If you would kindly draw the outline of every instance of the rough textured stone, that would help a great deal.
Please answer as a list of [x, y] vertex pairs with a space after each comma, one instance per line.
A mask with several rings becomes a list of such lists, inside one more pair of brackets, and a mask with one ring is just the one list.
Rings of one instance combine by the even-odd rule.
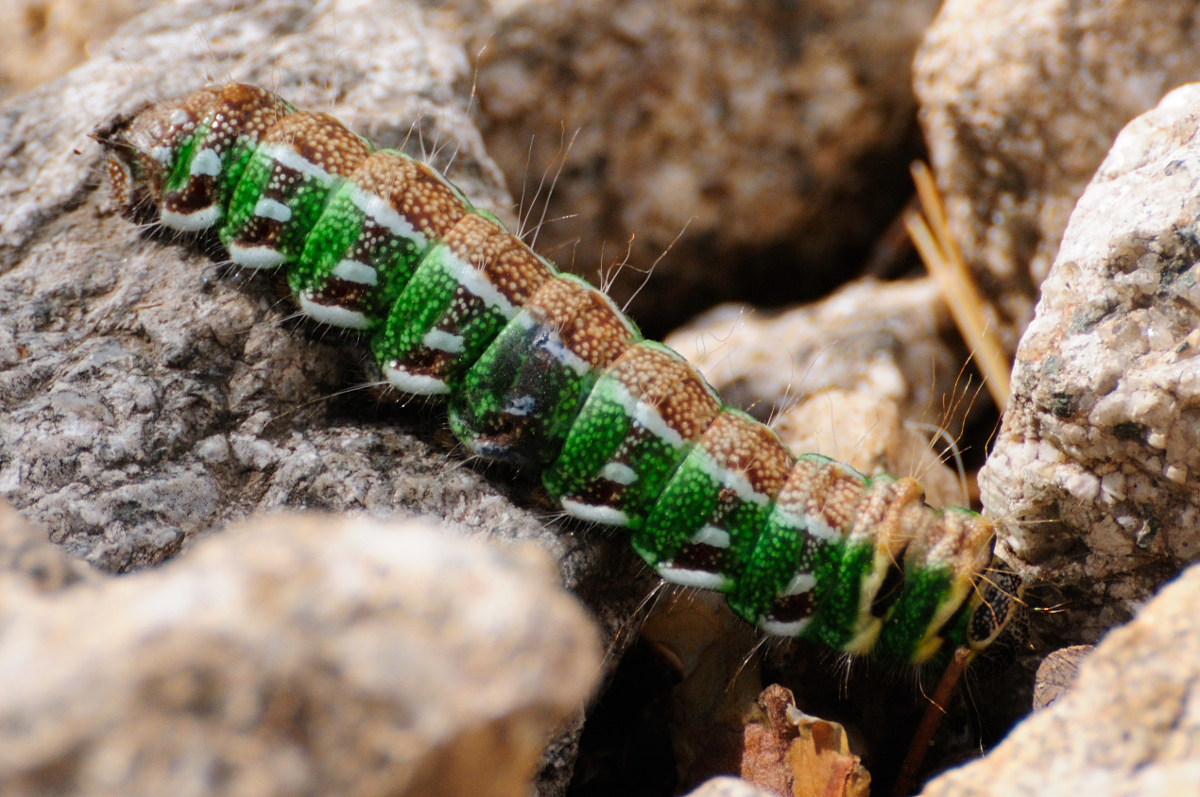
[[884, 283], [868, 279], [848, 285], [824, 301], [773, 315], [763, 314], [741, 305], [721, 305], [671, 333], [664, 341], [697, 365], [726, 400], [766, 420], [811, 396], [830, 389], [859, 390], [897, 404], [903, 419], [939, 424], [957, 432], [972, 402], [954, 403], [948, 412], [942, 403], [960, 387], [965, 354], [936, 284], [929, 279]]
[[60, 76], [79, 63], [86, 59], [88, 46], [97, 47], [124, 21], [160, 0], [8, 0], [0, 6], [0, 96], [27, 89]]
[[739, 778], [729, 777], [717, 777], [708, 781], [689, 793], [687, 797], [773, 797], [769, 793], [759, 789]]
[[846, 391], [834, 389], [813, 396], [782, 414], [773, 424], [781, 440], [794, 452], [818, 453], [846, 463], [869, 476], [884, 474], [916, 478], [926, 490], [926, 502], [935, 507], [970, 505], [969, 497], [965, 496], [959, 475], [944, 464], [938, 454], [946, 448], [944, 441], [937, 439], [931, 442], [924, 432], [905, 424], [894, 402], [865, 391]]
[[925, 37], [915, 63], [915, 86], [931, 158], [946, 198], [952, 231], [993, 305], [997, 327], [1011, 352], [1032, 316], [1038, 289], [1055, 257], [1069, 214], [1123, 124], [1154, 106], [1166, 92], [1183, 83], [1200, 78], [1199, 5], [1193, 0], [1074, 0], [1010, 0], [947, 0]]
[[1110, 633], [1083, 663], [1075, 686], [1052, 706], [1032, 716], [1015, 729], [1006, 740], [984, 759], [936, 779], [922, 793], [923, 797], [1005, 797], [1030, 794], [1045, 797], [1167, 795], [1178, 797], [1200, 794], [1200, 629], [1195, 608], [1200, 602], [1200, 567], [1192, 567], [1144, 608], [1133, 622]]
[[549, 559], [531, 548], [505, 551], [420, 523], [393, 524], [310, 515], [278, 515], [231, 530], [162, 568], [63, 591], [56, 597], [3, 602], [0, 616], [0, 793], [7, 795], [152, 795], [177, 794], [300, 795], [525, 795], [548, 734], [585, 702], [600, 671], [598, 634], [575, 599], [562, 592]]
[[[315, 6], [305, 0], [201, 0], [164, 4], [130, 21], [102, 52], [60, 80], [9, 100], [0, 119], [0, 495], [47, 532], [51, 540], [106, 572], [121, 572], [159, 563], [213, 530], [257, 510], [286, 506], [349, 512], [434, 515], [460, 530], [500, 539], [534, 541], [560, 561], [564, 583], [584, 597], [610, 638], [627, 642], [630, 619], [652, 581], [620, 535], [575, 533], [536, 507], [534, 480], [498, 470], [493, 480], [467, 466], [438, 435], [443, 426], [435, 411], [387, 406], [363, 390], [365, 346], [354, 338], [291, 319], [296, 308], [281, 296], [275, 276], [230, 272], [187, 238], [151, 234], [105, 211], [98, 172], [99, 148], [86, 134], [115, 113], [130, 113], [149, 101], [180, 95], [210, 82], [235, 79], [267, 85], [302, 106], [326, 109], [381, 145], [439, 148], [438, 165], [454, 157], [451, 176], [476, 203], [504, 215], [511, 206], [500, 172], [487, 157], [468, 115], [472, 71], [458, 32], [409, 3], [340, 0]], [[575, 749], [570, 739], [558, 744], [540, 786], [547, 795], [565, 790]], [[507, 498], [523, 494], [520, 508]]]
[[478, 25], [480, 121], [491, 152], [528, 205], [543, 174], [554, 180], [567, 142], [574, 136], [546, 216], [555, 221], [538, 240], [580, 273], [590, 275], [630, 253], [632, 268], [619, 275], [613, 290], [621, 302], [642, 282], [644, 272], [687, 225], [687, 232], [657, 266], [653, 278], [631, 307], [635, 316], [657, 329], [668, 329], [701, 307], [732, 298], [779, 302], [818, 295], [852, 269], [912, 192], [905, 165], [917, 153], [909, 67], [919, 38], [936, 11], [938, 0], [609, 0], [491, 0], [493, 19]]
[[1156, 109], [1131, 122], [1121, 134], [1073, 213], [1053, 269], [1043, 285], [1037, 315], [1021, 341], [1014, 372], [1013, 392], [994, 451], [979, 478], [987, 512], [1007, 524], [999, 550], [1035, 580], [1046, 579], [1067, 589], [1065, 642], [1091, 642], [1185, 564], [1200, 557], [1200, 334], [1200, 241], [1195, 230], [1200, 211], [1200, 85], [1189, 85], [1170, 93]]

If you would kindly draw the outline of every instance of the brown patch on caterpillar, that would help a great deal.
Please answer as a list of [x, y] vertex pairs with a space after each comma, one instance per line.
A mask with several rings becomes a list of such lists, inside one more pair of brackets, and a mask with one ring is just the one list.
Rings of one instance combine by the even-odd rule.
[[632, 338], [630, 324], [601, 292], [577, 279], [560, 275], [547, 281], [530, 299], [525, 308], [536, 316], [540, 316], [551, 327], [556, 329], [565, 346], [593, 368], [606, 368], [618, 359], [629, 346]]
[[273, 125], [261, 140], [262, 145], [280, 144], [290, 147], [303, 159], [331, 174], [343, 177], [349, 176], [370, 153], [370, 148], [363, 139], [351, 132], [335, 118], [323, 112], [298, 112], [283, 117]]
[[737, 412], [721, 412], [705, 432], [702, 445], [724, 469], [744, 473], [754, 491], [773, 500], [783, 486], [795, 459], [767, 426], [756, 422]]
[[719, 414], [720, 405], [701, 376], [687, 361], [657, 345], [640, 344], [631, 347], [615, 362], [610, 372], [611, 376], [621, 382], [637, 400], [656, 409], [666, 424], [681, 435], [683, 441], [695, 441]]
[[[429, 239], [442, 240], [466, 213], [458, 193], [430, 166], [393, 152], [382, 151], [374, 153], [359, 165], [352, 179], [359, 189], [384, 201]], [[369, 213], [364, 220], [364, 224], [375, 225]]]

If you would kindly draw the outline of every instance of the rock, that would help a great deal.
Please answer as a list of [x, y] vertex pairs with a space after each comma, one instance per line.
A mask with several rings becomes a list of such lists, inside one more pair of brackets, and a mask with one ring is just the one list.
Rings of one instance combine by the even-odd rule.
[[783, 413], [773, 425], [782, 441], [794, 452], [818, 453], [846, 463], [868, 476], [889, 475], [916, 478], [926, 490], [926, 502], [935, 507], [971, 505], [958, 474], [943, 463], [939, 455], [945, 448], [945, 441], [938, 439], [932, 441], [918, 428], [905, 424], [895, 403], [865, 391], [846, 391], [833, 389], [813, 396]]
[[909, 73], [915, 46], [938, 6], [937, 0], [811, 0], [789, 3], [748, 0], [508, 0], [486, 4], [496, 18], [476, 23], [481, 123], [489, 148], [523, 202], [531, 227], [543, 217], [533, 195], [542, 182], [555, 185], [538, 243], [557, 260], [588, 276], [626, 258], [632, 266], [616, 277], [614, 292], [620, 304], [642, 283], [645, 271], [684, 232], [630, 308], [636, 318], [658, 335], [712, 302], [733, 298], [777, 303], [816, 296], [854, 268], [913, 191], [905, 167], [918, 150]]
[[60, 76], [87, 58], [88, 45], [98, 46], [123, 22], [160, 0], [108, 0], [99, 3], [88, 0], [10, 0], [0, 7], [0, 97], [29, 88]]
[[741, 305], [722, 305], [669, 334], [665, 342], [696, 364], [725, 400], [766, 420], [813, 395], [830, 389], [857, 390], [896, 403], [903, 419], [934, 423], [957, 432], [972, 402], [956, 402], [947, 417], [943, 408], [945, 397], [959, 392], [965, 352], [935, 283], [930, 278], [889, 283], [866, 279], [850, 284], [823, 301], [774, 315], [763, 314]]
[[277, 515], [232, 529], [164, 567], [0, 609], [0, 791], [9, 796], [44, 794], [50, 783], [60, 795], [158, 795], [167, 794], [524, 795], [549, 733], [585, 703], [600, 671], [599, 636], [576, 600], [560, 591], [551, 561], [538, 551], [491, 547], [418, 522], [394, 524], [310, 515]]
[[[107, 212], [98, 171], [100, 149], [86, 134], [115, 113], [131, 113], [149, 101], [184, 94], [209, 82], [236, 79], [270, 86], [299, 105], [325, 109], [382, 145], [439, 146], [441, 165], [454, 156], [451, 177], [478, 205], [506, 215], [512, 203], [469, 118], [471, 68], [459, 33], [411, 4], [374, 0], [340, 0], [315, 6], [305, 0], [168, 2], [137, 17], [89, 61], [57, 81], [9, 100], [0, 119], [0, 495], [66, 551], [111, 574], [154, 565], [251, 512], [286, 506], [382, 516], [424, 514], [445, 519], [454, 530], [509, 541], [533, 541], [559, 561], [563, 582], [584, 598], [619, 654], [632, 635], [624, 632], [652, 582], [621, 535], [581, 534], [564, 528], [534, 501], [536, 473], [515, 482], [509, 471], [487, 478], [437, 440], [443, 422], [433, 411], [384, 405], [363, 389], [364, 342], [292, 319], [295, 305], [281, 298], [275, 276], [231, 272], [188, 238], [150, 234]], [[545, 794], [563, 793], [578, 739], [560, 740], [539, 785]]]
[[688, 793], [688, 797], [775, 797], [768, 792], [761, 790], [741, 779], [728, 776], [713, 778], [692, 791]]
[[992, 306], [997, 328], [1010, 352], [1033, 315], [1038, 289], [1053, 262], [1073, 207], [1123, 124], [1155, 105], [1166, 92], [1187, 81], [1200, 79], [1200, 40], [1195, 35], [1195, 6], [1191, 0], [1163, 0], [1151, 3], [1134, 2], [1026, 0], [999, 3], [986, 0], [947, 0], [927, 33], [915, 62], [915, 90], [921, 105], [921, 120], [941, 189], [946, 196], [951, 229]]
[[1200, 401], [1200, 246], [1194, 229], [1200, 206], [1195, 186], [1200, 176], [1200, 85], [1188, 85], [1169, 94], [1158, 107], [1126, 126], [1075, 209], [1052, 271], [1044, 283], [1037, 316], [1022, 338], [1014, 369], [1013, 391], [994, 450], [979, 478], [986, 511], [1007, 527], [998, 540], [1000, 552], [1034, 581], [1052, 581], [1066, 592], [1066, 612], [1058, 617], [1064, 643], [1094, 642], [1104, 629], [1124, 619], [1164, 581], [1200, 555], [1200, 426], [1196, 419]]
[[1094, 648], [1090, 645], [1079, 645], [1065, 648], [1051, 652], [1038, 667], [1034, 686], [1033, 707], [1034, 711], [1039, 711], [1052, 705], [1068, 692], [1077, 680], [1079, 668]]
[[1200, 629], [1195, 610], [1200, 598], [1200, 567], [1192, 567], [1147, 605], [1129, 625], [1112, 631], [1083, 663], [1076, 685], [1056, 703], [1026, 720], [984, 759], [941, 776], [926, 787], [921, 797], [998, 797], [1002, 795], [1035, 794], [1050, 797], [1159, 794], [1200, 795], [1200, 717], [1195, 708], [1200, 698]]
[[43, 594], [53, 593], [83, 581], [98, 578], [99, 574], [48, 541], [45, 535], [32, 527], [6, 501], [0, 500], [0, 591], [11, 588]]

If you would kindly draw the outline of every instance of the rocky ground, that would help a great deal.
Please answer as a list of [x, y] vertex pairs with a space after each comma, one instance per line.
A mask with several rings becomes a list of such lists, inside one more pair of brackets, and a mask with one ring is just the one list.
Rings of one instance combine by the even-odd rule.
[[[1031, 707], [1035, 665], [1054, 648], [1101, 642], [1073, 680], [1046, 666], [1036, 713], [986, 758], [931, 782], [927, 794], [1197, 793], [1195, 571], [1156, 594], [1200, 553], [1198, 209], [1200, 90], [1177, 85], [1200, 78], [1196, 3], [1079, 2], [879, 1], [470, 2], [203, 0], [105, 5], [21, 1], [7, 8], [0, 166], [0, 496], [15, 508], [0, 515], [0, 794], [525, 794], [531, 777], [541, 794], [668, 793], [717, 772], [704, 757], [728, 735], [760, 752], [724, 771], [784, 789], [765, 757], [811, 761], [789, 746], [811, 726], [778, 728], [765, 684], [788, 686], [802, 711], [839, 720], [883, 794], [924, 703], [913, 679], [860, 664], [846, 672], [819, 650], [774, 645], [748, 664], [757, 637], [701, 596], [661, 597], [621, 536], [562, 522], [540, 499], [535, 476], [465, 462], [432, 407], [396, 405], [361, 386], [368, 374], [362, 342], [299, 321], [271, 278], [233, 273], [197, 242], [141, 231], [107, 209], [90, 129], [104, 119], [218, 80], [250, 81], [337, 116], [374, 141], [425, 153], [474, 199], [518, 227], [542, 219], [532, 187], [563, 164], [537, 247], [585, 275], [624, 257], [644, 269], [687, 227], [630, 309], [655, 334], [724, 299], [670, 338], [730, 400], [778, 423], [798, 446], [824, 447], [866, 471], [923, 475], [934, 501], [958, 501], [956, 482], [905, 422], [938, 423], [962, 438], [972, 472], [990, 451], [973, 495], [999, 524], [998, 551], [1031, 582], [1032, 636], [1005, 677], [972, 686], [935, 742], [930, 767], [944, 768], [990, 744]], [[917, 112], [956, 237], [1014, 360], [1013, 392], [992, 445], [994, 422], [934, 284], [916, 278], [893, 219], [908, 199], [907, 161], [921, 150]], [[316, 508], [334, 517], [273, 516], [233, 528], [248, 515]], [[752, 786], [726, 779], [701, 787], [715, 794], [751, 794]], [[643, 276], [626, 268], [613, 290], [629, 296]]]

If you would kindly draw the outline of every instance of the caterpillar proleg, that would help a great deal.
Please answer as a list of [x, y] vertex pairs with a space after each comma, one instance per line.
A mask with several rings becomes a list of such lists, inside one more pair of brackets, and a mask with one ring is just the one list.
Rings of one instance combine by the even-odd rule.
[[547, 492], [571, 516], [628, 530], [635, 551], [668, 582], [721, 591], [737, 614], [769, 634], [813, 639], [835, 650], [901, 663], [922, 663], [949, 647], [982, 650], [999, 634], [1016, 610], [1017, 577], [992, 560], [993, 525], [967, 508], [931, 509], [914, 479], [865, 476], [824, 456], [790, 453], [769, 427], [724, 404], [696, 369], [677, 353], [644, 337], [601, 290], [558, 270], [432, 168], [397, 151], [375, 148], [327, 114], [301, 111], [267, 90], [231, 83], [158, 104], [98, 128], [114, 201], [124, 215], [184, 231], [215, 230], [233, 261], [247, 268], [286, 268], [288, 284], [303, 312], [320, 322], [363, 331], [388, 382], [403, 392], [445, 400], [453, 433], [475, 455], [540, 469]]

